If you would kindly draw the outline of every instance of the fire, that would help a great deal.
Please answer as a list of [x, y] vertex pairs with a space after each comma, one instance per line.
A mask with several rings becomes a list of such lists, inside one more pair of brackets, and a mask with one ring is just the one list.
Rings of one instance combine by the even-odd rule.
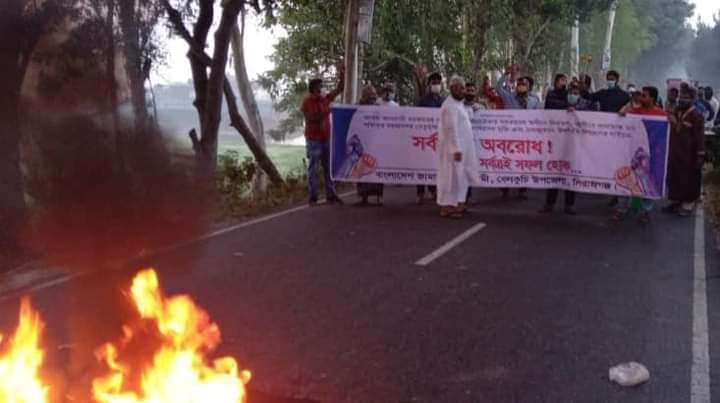
[[[45, 355], [38, 345], [43, 326], [38, 313], [34, 311], [28, 298], [24, 298], [21, 302], [18, 325], [14, 335], [6, 344], [0, 354], [0, 403], [47, 403], [48, 387], [44, 385], [39, 376], [39, 371]], [[4, 338], [0, 333], [0, 343]]]
[[[149, 324], [161, 341], [161, 346], [148, 357], [143, 357], [142, 369], [120, 360], [121, 350], [136, 338], [141, 326], [125, 326], [123, 338], [119, 345], [109, 344], [102, 347], [98, 353], [109, 369], [108, 375], [93, 380], [93, 397], [99, 403], [239, 403], [246, 401], [245, 385], [251, 380], [249, 371], [239, 371], [237, 361], [231, 357], [216, 359], [210, 365], [206, 356], [220, 344], [220, 331], [217, 325], [210, 320], [206, 312], [196, 305], [190, 297], [182, 295], [166, 298], [160, 289], [157, 275], [151, 268], [136, 274], [129, 293], [141, 318]], [[131, 378], [139, 376], [138, 385], [132, 385]]]

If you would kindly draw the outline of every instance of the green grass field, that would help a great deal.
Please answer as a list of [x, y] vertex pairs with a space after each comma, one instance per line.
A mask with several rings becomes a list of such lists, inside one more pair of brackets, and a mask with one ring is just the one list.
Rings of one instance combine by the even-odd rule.
[[[305, 147], [301, 146], [268, 144], [267, 149], [269, 156], [273, 161], [282, 174], [286, 174], [295, 169], [301, 169], [303, 166], [303, 160], [306, 156]], [[251, 153], [240, 136], [221, 136], [219, 144], [219, 154], [223, 154], [227, 151], [233, 150], [239, 152], [241, 160], [247, 157], [252, 157]]]

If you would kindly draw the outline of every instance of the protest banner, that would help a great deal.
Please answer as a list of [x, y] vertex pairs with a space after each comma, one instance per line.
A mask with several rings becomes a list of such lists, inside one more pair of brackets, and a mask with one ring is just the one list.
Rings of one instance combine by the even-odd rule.
[[[585, 192], [659, 199], [664, 195], [670, 125], [665, 117], [628, 115], [624, 117], [610, 113], [531, 110], [488, 110], [475, 113], [471, 120], [480, 168], [480, 187], [561, 189]], [[332, 175], [336, 181], [394, 184], [435, 184], [436, 178], [439, 110], [430, 108], [387, 108], [372, 106], [339, 106], [332, 108]]]

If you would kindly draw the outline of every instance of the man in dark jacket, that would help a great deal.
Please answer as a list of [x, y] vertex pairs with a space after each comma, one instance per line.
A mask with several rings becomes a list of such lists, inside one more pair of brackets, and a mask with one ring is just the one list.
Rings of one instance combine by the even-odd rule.
[[[554, 84], [554, 88], [548, 92], [545, 102], [545, 110], [568, 110], [571, 108], [576, 108], [579, 102], [580, 90], [577, 85], [572, 86], [572, 97], [567, 88], [567, 77], [563, 74], [559, 74], [555, 76]], [[541, 213], [551, 213], [557, 201], [559, 192], [557, 189], [548, 189], [546, 193], [546, 201]], [[574, 215], [575, 193], [571, 191], [565, 191], [565, 214]]]
[[564, 110], [568, 108], [567, 94], [568, 96], [567, 87], [567, 76], [563, 74], [557, 74], [554, 80], [554, 84], [552, 89], [548, 91], [545, 101], [545, 110]]
[[[442, 85], [442, 75], [436, 72], [429, 75], [427, 82], [428, 84], [428, 90], [426, 94], [417, 101], [416, 105], [417, 107], [440, 108], [445, 100], [445, 97], [441, 95], [443, 86]], [[423, 185], [417, 185], [417, 203], [422, 204], [425, 197], [425, 193], [426, 187]], [[436, 199], [436, 186], [428, 186], [432, 200]]]
[[607, 84], [607, 88], [591, 94], [586, 94], [587, 99], [591, 101], [599, 104], [599, 108], [601, 112], [617, 113], [626, 105], [631, 101], [629, 94], [620, 88], [619, 83], [620, 76], [618, 72], [613, 70], [609, 70], [606, 76]]

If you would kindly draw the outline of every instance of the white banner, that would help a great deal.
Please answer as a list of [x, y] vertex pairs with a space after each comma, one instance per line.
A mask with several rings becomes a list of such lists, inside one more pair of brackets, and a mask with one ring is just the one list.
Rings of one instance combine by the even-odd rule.
[[[482, 185], [488, 187], [554, 188], [583, 192], [622, 195], [633, 195], [656, 199], [664, 196], [669, 127], [666, 117], [631, 116], [623, 117], [609, 113], [532, 110], [488, 110], [475, 113], [472, 120], [476, 149], [480, 164]], [[434, 184], [436, 179], [438, 109], [364, 106], [338, 106], [333, 109], [332, 168], [333, 178], [338, 181], [396, 184]]]

